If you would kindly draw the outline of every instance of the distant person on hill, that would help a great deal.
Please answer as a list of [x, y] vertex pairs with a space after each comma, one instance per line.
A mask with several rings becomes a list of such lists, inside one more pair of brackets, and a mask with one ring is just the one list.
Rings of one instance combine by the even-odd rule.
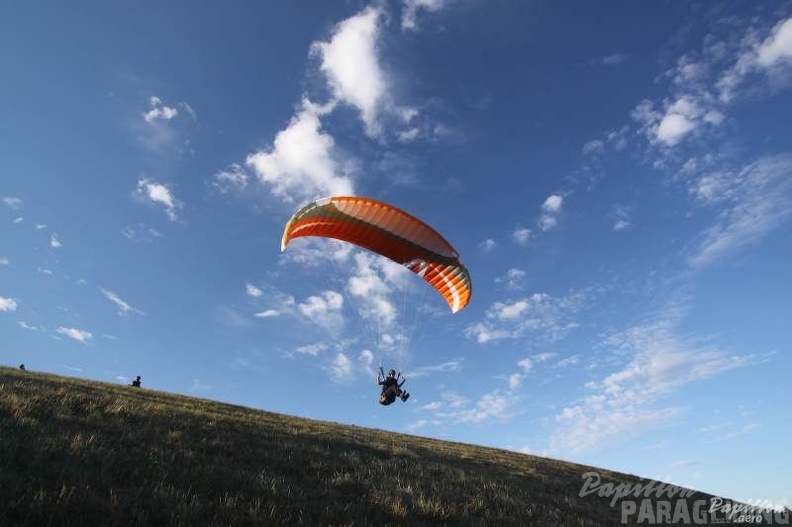
[[401, 373], [397, 375], [394, 369], [389, 370], [387, 377], [386, 377], [381, 367], [377, 375], [377, 383], [382, 386], [379, 402], [383, 405], [389, 405], [393, 403], [398, 395], [404, 403], [409, 398], [410, 394], [402, 390], [401, 386], [406, 382], [406, 378], [399, 381], [401, 377]]
[[26, 371], [25, 365], [24, 364], [20, 364], [19, 369], [23, 371]]
[[131, 382], [130, 386], [140, 388], [141, 386], [141, 378], [138, 374], [137, 378]]

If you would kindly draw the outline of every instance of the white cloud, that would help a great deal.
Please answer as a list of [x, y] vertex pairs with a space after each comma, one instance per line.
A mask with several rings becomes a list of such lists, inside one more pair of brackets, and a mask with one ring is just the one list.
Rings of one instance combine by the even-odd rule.
[[404, 7], [403, 8], [401, 23], [402, 29], [407, 30], [417, 30], [417, 19], [419, 11], [424, 10], [428, 12], [435, 12], [443, 8], [450, 0], [403, 0]]
[[525, 358], [520, 360], [517, 364], [521, 369], [524, 373], [529, 373], [533, 368], [533, 361], [529, 358]]
[[591, 140], [584, 144], [582, 148], [582, 153], [586, 155], [590, 155], [602, 153], [604, 151], [605, 143], [601, 140]]
[[162, 184], [144, 178], [139, 180], [137, 184], [137, 194], [155, 203], [157, 203], [165, 207], [166, 213], [171, 221], [176, 220], [176, 209], [181, 207], [181, 203], [174, 198], [169, 188]]
[[19, 210], [22, 204], [22, 200], [17, 197], [9, 196], [7, 197], [3, 197], [3, 202], [9, 207], [15, 210]]
[[674, 146], [680, 142], [685, 135], [692, 131], [696, 127], [695, 123], [690, 120], [684, 115], [668, 112], [662, 119], [658, 125], [656, 131], [656, 137], [660, 142], [670, 146]]
[[329, 364], [327, 368], [330, 372], [334, 381], [341, 381], [349, 379], [353, 376], [354, 368], [352, 361], [343, 353], [339, 352]]
[[497, 244], [495, 240], [490, 238], [491, 239], [487, 239], [479, 244], [479, 247], [485, 252], [492, 252], [497, 246]]
[[50, 247], [55, 248], [59, 248], [63, 245], [62, 244], [59, 240], [56, 233], [53, 233], [51, 236], [50, 243]]
[[522, 288], [522, 282], [526, 274], [527, 273], [523, 270], [515, 268], [509, 268], [505, 276], [496, 278], [494, 282], [501, 284], [505, 284], [508, 289], [514, 290], [518, 290]]
[[623, 53], [613, 53], [615, 54], [608, 55], [601, 58], [600, 60], [602, 64], [610, 66], [613, 65], [617, 65], [625, 61], [628, 57], [628, 55]]
[[280, 316], [280, 312], [276, 310], [272, 309], [271, 309], [260, 312], [254, 314], [255, 317], [262, 318], [268, 318]]
[[409, 371], [410, 378], [428, 376], [437, 373], [456, 373], [462, 370], [464, 359], [460, 358], [455, 359], [438, 364], [418, 367]]
[[617, 232], [623, 231], [631, 227], [632, 223], [631, 213], [631, 209], [632, 208], [620, 205], [614, 206], [613, 217], [614, 222], [612, 229]]
[[241, 165], [234, 163], [226, 170], [221, 171], [214, 175], [212, 185], [222, 193], [226, 193], [232, 190], [244, 190], [247, 186], [249, 181], [249, 177], [245, 170]]
[[328, 349], [329, 345], [319, 342], [321, 343], [316, 343], [299, 347], [295, 349], [296, 353], [307, 355], [316, 356], [320, 353]]
[[526, 245], [531, 238], [533, 230], [519, 226], [512, 232], [512, 238], [515, 243], [519, 245]]
[[105, 297], [116, 305], [119, 309], [118, 314], [122, 316], [126, 315], [129, 313], [145, 314], [141, 311], [133, 307], [123, 300], [114, 292], [100, 287], [100, 290]]
[[251, 297], [256, 298], [260, 297], [263, 293], [262, 290], [253, 285], [249, 283], [247, 284], [246, 285], [246, 294]]
[[687, 386], [752, 363], [754, 357], [735, 355], [701, 345], [699, 339], [682, 337], [677, 334], [676, 328], [681, 317], [681, 310], [670, 309], [655, 320], [630, 328], [607, 339], [606, 343], [613, 351], [615, 357], [629, 357], [626, 364], [598, 381], [585, 384], [591, 393], [578, 402], [563, 408], [555, 417], [557, 427], [551, 436], [551, 450], [561, 454], [580, 453], [596, 450], [606, 444], [614, 444], [629, 436], [671, 423], [681, 415], [681, 408], [659, 406], [663, 399]]
[[766, 38], [757, 51], [757, 61], [760, 66], [767, 68], [783, 60], [788, 60], [792, 59], [792, 18], [788, 18], [777, 25], [773, 30], [771, 35]]
[[380, 127], [377, 121], [379, 112], [386, 99], [388, 86], [377, 55], [377, 41], [379, 34], [379, 21], [381, 14], [379, 9], [368, 7], [358, 14], [343, 21], [336, 26], [335, 32], [329, 42], [317, 42], [312, 45], [312, 52], [318, 54], [321, 59], [321, 69], [325, 74], [336, 99], [354, 106], [360, 111], [368, 135], [375, 137], [380, 134]]
[[92, 333], [82, 330], [60, 326], [57, 328], [56, 332], [78, 341], [82, 343], [85, 343], [93, 338]]
[[23, 222], [24, 218], [20, 216], [20, 217], [15, 218], [13, 221], [14, 224], [18, 224]]
[[343, 305], [343, 296], [335, 291], [328, 290], [318, 295], [310, 296], [305, 303], [297, 305], [298, 312], [311, 322], [327, 329], [334, 330], [339, 329], [343, 324], [343, 319], [341, 313]]
[[694, 265], [701, 266], [714, 263], [733, 251], [759, 241], [768, 233], [786, 221], [792, 213], [792, 155], [786, 154], [765, 158], [735, 173], [725, 172], [701, 176], [692, 186], [691, 191], [702, 201], [708, 204], [726, 205], [715, 224], [704, 232], [691, 260]]
[[372, 364], [374, 360], [374, 356], [372, 352], [370, 350], [366, 349], [360, 353], [359, 357], [359, 361], [364, 364], [368, 366]]
[[564, 202], [562, 195], [554, 194], [547, 197], [541, 207], [542, 213], [538, 222], [543, 231], [546, 231], [553, 228], [557, 225], [557, 217], [560, 213]]
[[572, 315], [581, 310], [589, 297], [590, 292], [582, 291], [571, 293], [564, 297], [553, 297], [547, 294], [537, 293], [520, 299], [494, 303], [487, 309], [484, 320], [473, 324], [466, 329], [465, 335], [481, 344], [502, 339], [519, 339], [531, 334], [537, 343], [557, 341], [579, 326], [572, 319]]
[[10, 263], [9, 259], [4, 257], [3, 257], [1, 258], [0, 259], [0, 265], [9, 265]]
[[0, 312], [12, 312], [16, 310], [17, 306], [17, 302], [13, 299], [0, 296]]
[[354, 195], [353, 183], [349, 176], [344, 174], [343, 164], [339, 154], [335, 152], [334, 139], [329, 135], [322, 132], [317, 108], [304, 100], [303, 108], [291, 121], [286, 129], [278, 133], [270, 151], [260, 151], [248, 156], [246, 164], [253, 169], [262, 183], [270, 186], [273, 195], [287, 203], [300, 202], [330, 195]]
[[517, 416], [521, 411], [516, 407], [522, 399], [521, 395], [511, 392], [507, 392], [500, 390], [495, 390], [483, 395], [475, 402], [451, 392], [446, 392], [441, 395], [441, 400], [430, 403], [419, 408], [419, 411], [427, 411], [433, 415], [434, 422], [440, 424], [446, 422], [454, 424], [481, 424], [494, 421], [505, 422]]
[[170, 120], [178, 115], [178, 110], [164, 105], [159, 97], [153, 96], [149, 99], [150, 110], [144, 114], [145, 122], [152, 123], [158, 120]]
[[121, 234], [129, 240], [131, 241], [145, 243], [151, 242], [158, 238], [162, 238], [164, 235], [156, 229], [147, 226], [142, 223], [131, 227], [128, 226], [121, 230]]

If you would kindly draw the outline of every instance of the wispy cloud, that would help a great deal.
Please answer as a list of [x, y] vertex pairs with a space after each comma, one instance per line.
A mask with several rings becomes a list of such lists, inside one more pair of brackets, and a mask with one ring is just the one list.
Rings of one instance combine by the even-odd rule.
[[110, 290], [102, 288], [99, 289], [105, 297], [112, 302], [118, 307], [118, 315], [124, 316], [130, 313], [145, 314], [140, 310], [133, 307], [119, 297], [117, 294]]
[[427, 376], [437, 373], [453, 373], [460, 372], [463, 366], [464, 360], [463, 358], [455, 358], [455, 359], [438, 364], [418, 367], [413, 369], [408, 372], [411, 378]]
[[504, 276], [496, 277], [495, 283], [505, 285], [507, 289], [518, 291], [524, 287], [522, 283], [526, 273], [524, 270], [516, 268], [509, 268]]
[[79, 329], [60, 326], [56, 330], [57, 333], [68, 337], [82, 343], [86, 343], [92, 339], [93, 337], [92, 333]]
[[7, 196], [2, 199], [3, 203], [9, 207], [15, 210], [19, 210], [23, 203], [21, 198], [11, 196]]
[[451, 392], [446, 392], [442, 394], [439, 401], [434, 401], [418, 408], [419, 411], [429, 413], [432, 418], [423, 424], [434, 424], [438, 425], [449, 424], [482, 424], [492, 422], [505, 422], [511, 420], [523, 411], [518, 406], [523, 397], [516, 393], [500, 390], [494, 390], [483, 395], [475, 401]]
[[10, 260], [7, 258], [3, 257], [1, 258], [0, 259], [0, 265], [8, 265], [10, 264]]
[[417, 30], [418, 26], [417, 22], [418, 16], [421, 11], [432, 12], [437, 12], [453, 0], [403, 0], [403, 8], [401, 22], [402, 29], [407, 30]]
[[165, 185], [145, 178], [138, 180], [136, 194], [144, 199], [164, 206], [167, 215], [172, 222], [177, 219], [176, 214], [176, 210], [182, 206], [181, 202], [175, 199], [172, 194], [170, 189]]
[[56, 233], [51, 234], [50, 243], [50, 247], [54, 248], [58, 248], [62, 247], [62, 244], [58, 238]]
[[679, 335], [677, 327], [685, 311], [675, 308], [659, 314], [655, 319], [613, 335], [606, 341], [606, 345], [619, 357], [627, 357], [627, 362], [622, 367], [599, 380], [587, 383], [586, 387], [590, 392], [583, 400], [565, 407], [555, 416], [556, 430], [551, 434], [550, 444], [552, 452], [567, 454], [588, 452], [646, 430], [673, 423], [682, 413], [682, 408], [662, 406], [663, 399], [687, 386], [756, 362], [756, 358], [750, 355], [736, 355], [702, 345], [698, 339]]
[[218, 172], [213, 179], [212, 186], [222, 193], [226, 193], [235, 190], [239, 191], [243, 190], [248, 186], [249, 180], [248, 174], [241, 165], [234, 163], [228, 169]]
[[537, 341], [557, 341], [579, 325], [571, 317], [584, 307], [589, 293], [582, 291], [571, 293], [564, 297], [555, 297], [542, 293], [536, 293], [519, 299], [493, 303], [486, 311], [484, 320], [473, 324], [466, 329], [466, 335], [482, 344], [503, 339], [518, 339], [532, 333]]
[[162, 238], [164, 235], [156, 229], [141, 223], [134, 226], [128, 226], [121, 230], [121, 234], [126, 238], [131, 241], [145, 243], [151, 242], [158, 238]]
[[736, 172], [711, 173], [698, 177], [691, 185], [691, 191], [699, 201], [705, 204], [720, 207], [722, 211], [714, 225], [704, 231], [691, 259], [694, 266], [703, 266], [717, 262], [733, 251], [759, 241], [769, 232], [787, 220], [792, 214], [792, 155], [785, 154], [779, 156], [764, 158]]
[[626, 60], [629, 56], [624, 53], [615, 53], [602, 57], [599, 60], [600, 63], [607, 66], [612, 66], [620, 64]]

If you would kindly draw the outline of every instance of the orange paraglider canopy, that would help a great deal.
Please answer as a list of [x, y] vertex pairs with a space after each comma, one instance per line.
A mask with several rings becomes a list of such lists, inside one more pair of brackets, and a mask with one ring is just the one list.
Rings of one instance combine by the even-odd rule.
[[419, 219], [400, 209], [384, 202], [368, 198], [343, 196], [323, 198], [304, 206], [291, 217], [285, 227], [281, 243], [281, 251], [285, 250], [291, 239], [307, 236], [316, 236], [338, 239], [367, 249], [403, 265], [421, 277], [445, 299], [454, 314], [469, 303], [472, 285], [469, 273], [460, 260], [457, 251], [434, 229]]

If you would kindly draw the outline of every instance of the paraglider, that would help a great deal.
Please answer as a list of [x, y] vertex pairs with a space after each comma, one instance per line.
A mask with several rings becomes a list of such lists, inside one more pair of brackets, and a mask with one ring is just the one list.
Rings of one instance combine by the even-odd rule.
[[[402, 265], [423, 279], [445, 300], [452, 313], [456, 313], [468, 305], [472, 291], [471, 279], [455, 248], [437, 231], [416, 217], [394, 206], [378, 200], [363, 197], [335, 196], [317, 200], [300, 208], [286, 223], [281, 241], [282, 252], [294, 238], [313, 236], [337, 239], [366, 249]], [[400, 382], [394, 369], [387, 378], [380, 368], [381, 375], [376, 376], [378, 384], [383, 386], [380, 403], [386, 405], [391, 404], [398, 395], [405, 402], [410, 395], [401, 389], [404, 379]]]
[[310, 203], [299, 210], [290, 218], [285, 227], [281, 243], [282, 252], [293, 238], [306, 236], [316, 236], [333, 238], [354, 244], [374, 252], [404, 266], [422, 278], [445, 299], [454, 314], [462, 309], [469, 303], [472, 290], [469, 272], [460, 260], [458, 252], [439, 233], [422, 221], [406, 212], [389, 204], [374, 199], [359, 197], [328, 197]]

